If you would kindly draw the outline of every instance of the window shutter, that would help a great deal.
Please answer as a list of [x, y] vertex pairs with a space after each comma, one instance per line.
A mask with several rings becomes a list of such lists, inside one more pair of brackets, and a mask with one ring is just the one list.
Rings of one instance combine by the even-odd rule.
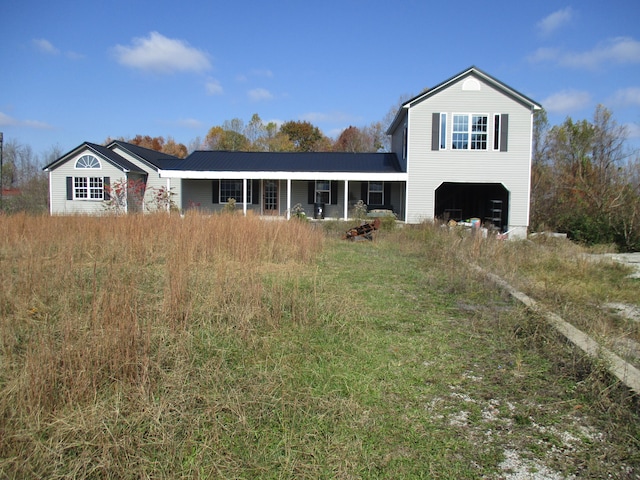
[[260, 186], [260, 181], [256, 179], [257, 180], [252, 180], [252, 204], [256, 205], [259, 204], [260, 200], [260, 194], [259, 190]]
[[330, 182], [331, 196], [331, 204], [333, 205], [337, 205], [338, 201], [338, 182], [336, 181], [332, 181]]
[[500, 152], [504, 152], [508, 151], [508, 143], [507, 145], [508, 137], [508, 128], [509, 114], [502, 114], [500, 120], [501, 124], [500, 141]]
[[308, 203], [310, 204], [314, 204], [315, 202], [315, 181], [309, 181], [308, 184]]
[[368, 204], [368, 182], [364, 181], [362, 182], [361, 183], [361, 200], [366, 204]]
[[432, 142], [431, 151], [438, 151], [440, 146], [440, 113], [432, 113]]
[[212, 203], [214, 204], [218, 204], [219, 202], [219, 188], [220, 184], [219, 180], [213, 180], [212, 183]]
[[104, 177], [103, 181], [104, 195], [104, 200], [109, 202], [110, 198], [110, 177]]
[[66, 177], [66, 191], [67, 197], [66, 195], [67, 200], [73, 200], [73, 177]]
[[391, 183], [387, 182], [384, 182], [383, 186], [384, 190], [384, 204], [386, 205], [390, 205], [391, 189]]

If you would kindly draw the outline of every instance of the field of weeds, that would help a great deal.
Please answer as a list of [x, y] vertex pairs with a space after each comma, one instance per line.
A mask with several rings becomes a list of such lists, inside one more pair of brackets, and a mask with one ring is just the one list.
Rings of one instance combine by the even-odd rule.
[[[0, 227], [0, 478], [13, 478], [640, 478], [640, 422], [637, 399], [608, 376], [603, 366], [588, 361], [537, 318], [469, 269], [470, 260], [483, 265], [565, 314], [573, 312], [583, 325], [606, 320], [585, 315], [607, 299], [635, 303], [637, 287], [620, 266], [580, 261], [583, 251], [569, 244], [485, 241], [427, 226], [380, 232], [374, 242], [347, 242], [315, 225], [296, 221], [280, 222], [233, 215], [74, 217], [1, 216]], [[602, 329], [618, 328], [632, 338], [638, 331], [611, 315]], [[576, 254], [573, 275], [555, 263]], [[598, 279], [581, 283], [578, 275]]]

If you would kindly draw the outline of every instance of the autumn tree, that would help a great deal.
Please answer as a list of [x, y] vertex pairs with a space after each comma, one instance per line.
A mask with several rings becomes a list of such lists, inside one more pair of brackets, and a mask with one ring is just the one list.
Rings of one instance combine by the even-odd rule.
[[385, 140], [386, 134], [382, 126], [382, 122], [375, 122], [368, 126], [361, 128], [350, 126], [342, 132], [332, 147], [334, 151], [351, 152], [377, 152], [385, 149]]
[[214, 126], [208, 132], [204, 142], [206, 148], [212, 150], [245, 151], [249, 150], [250, 141], [241, 133], [235, 130], [228, 128], [225, 129], [224, 126]]
[[532, 227], [545, 226], [567, 232], [571, 238], [587, 243], [604, 243], [615, 242], [625, 249], [633, 249], [640, 239], [640, 228], [626, 226], [624, 217], [639, 209], [640, 199], [637, 189], [630, 181], [634, 163], [624, 164], [627, 157], [624, 147], [627, 131], [615, 122], [610, 111], [599, 104], [594, 114], [593, 121], [583, 120], [577, 122], [568, 117], [563, 124], [546, 130], [544, 117], [539, 117], [534, 124], [533, 166], [532, 175]]
[[286, 134], [293, 144], [295, 151], [304, 152], [317, 151], [321, 151], [327, 147], [326, 138], [318, 128], [307, 121], [287, 121], [280, 128], [280, 132]]

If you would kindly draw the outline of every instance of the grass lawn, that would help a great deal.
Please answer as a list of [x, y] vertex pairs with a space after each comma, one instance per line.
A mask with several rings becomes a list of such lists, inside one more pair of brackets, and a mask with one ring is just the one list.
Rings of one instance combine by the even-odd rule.
[[[0, 265], [3, 277], [0, 373], [0, 478], [343, 478], [491, 478], [637, 478], [640, 474], [640, 420], [637, 400], [606, 375], [604, 367], [589, 363], [538, 319], [472, 271], [466, 262], [484, 248], [472, 240], [427, 227], [380, 233], [374, 242], [350, 242], [301, 224], [218, 218], [112, 220], [79, 250], [65, 247], [70, 219], [1, 219]], [[508, 258], [516, 244], [489, 253]], [[624, 272], [607, 271], [613, 282], [623, 282]], [[41, 241], [34, 231], [45, 228]]]

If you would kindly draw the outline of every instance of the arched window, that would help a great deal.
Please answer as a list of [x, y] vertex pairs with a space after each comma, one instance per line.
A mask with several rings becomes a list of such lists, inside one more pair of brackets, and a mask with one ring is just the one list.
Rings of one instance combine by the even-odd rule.
[[101, 167], [100, 161], [96, 157], [86, 154], [88, 155], [84, 155], [77, 160], [75, 166], [76, 169], [100, 169]]

